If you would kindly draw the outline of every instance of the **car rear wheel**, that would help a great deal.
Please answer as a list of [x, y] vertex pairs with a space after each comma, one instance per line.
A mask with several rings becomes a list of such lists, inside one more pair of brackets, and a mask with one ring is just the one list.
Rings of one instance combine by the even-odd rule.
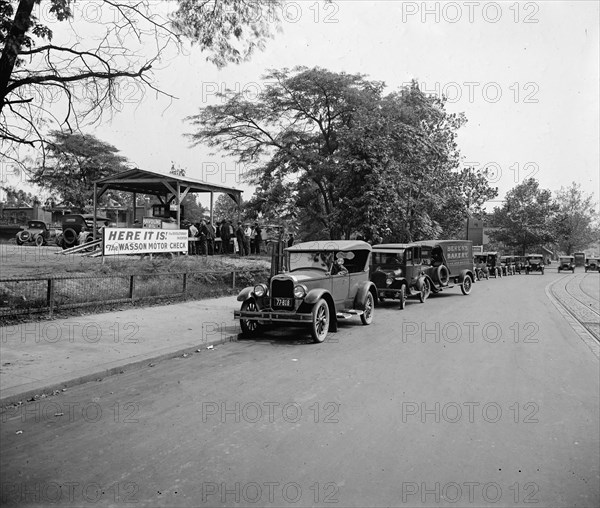
[[399, 293], [399, 301], [400, 299], [399, 307], [402, 311], [405, 307], [406, 301], [406, 286], [403, 284]]
[[429, 295], [430, 291], [429, 283], [427, 279], [425, 279], [422, 284], [419, 294], [419, 299], [421, 303], [425, 302]]
[[364, 312], [360, 315], [361, 321], [363, 325], [370, 325], [373, 319], [374, 307], [374, 299], [373, 294], [369, 291], [367, 294]]
[[311, 335], [315, 343], [323, 343], [328, 333], [330, 317], [329, 308], [327, 303], [324, 299], [320, 299], [313, 307], [312, 312]]
[[470, 276], [469, 275], [465, 275], [461, 288], [463, 294], [466, 295], [470, 294], [472, 286], [472, 281]]
[[[254, 320], [240, 319], [240, 325], [243, 335], [252, 335], [256, 333], [260, 328], [259, 322]], [[259, 311], [258, 310], [255, 300], [249, 299], [242, 303], [241, 310], [242, 312], [246, 311], [253, 312]]]

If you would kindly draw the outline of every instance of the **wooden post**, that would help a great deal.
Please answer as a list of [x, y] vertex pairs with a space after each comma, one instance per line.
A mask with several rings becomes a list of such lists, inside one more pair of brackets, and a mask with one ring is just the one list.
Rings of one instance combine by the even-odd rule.
[[187, 273], [184, 273], [183, 276], [183, 285], [182, 292], [184, 295], [187, 291]]
[[133, 303], [134, 299], [135, 283], [134, 279], [134, 275], [131, 275], [130, 278], [129, 297], [132, 303]]
[[94, 181], [93, 188], [93, 211], [94, 215], [93, 220], [93, 234], [92, 236], [93, 240], [96, 240], [97, 222], [96, 215], [97, 217], [97, 186], [95, 182]]
[[135, 225], [136, 217], [136, 209], [137, 193], [135, 192], [133, 192], [133, 208], [132, 223], [132, 227], [134, 223]]
[[54, 296], [54, 279], [50, 278], [48, 279], [47, 290], [47, 305], [49, 309], [49, 316], [52, 317], [53, 315], [54, 305], [55, 301]]
[[180, 198], [181, 194], [180, 189], [180, 183], [181, 182], [177, 181], [176, 188], [176, 201], [177, 209], [176, 213], [177, 227], [179, 229], [181, 229], [181, 207]]
[[235, 289], [236, 281], [236, 274], [235, 269], [233, 269], [232, 274], [232, 289]]
[[214, 227], [214, 220], [213, 207], [214, 193], [212, 190], [210, 193], [210, 222]]

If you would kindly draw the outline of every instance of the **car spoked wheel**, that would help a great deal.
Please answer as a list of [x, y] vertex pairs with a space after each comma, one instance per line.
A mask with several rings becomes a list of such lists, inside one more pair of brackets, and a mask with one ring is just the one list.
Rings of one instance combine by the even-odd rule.
[[360, 316], [362, 324], [365, 325], [370, 325], [373, 319], [374, 307], [374, 299], [373, 294], [369, 291], [367, 294], [367, 296], [365, 304], [365, 308], [363, 312]]
[[470, 276], [469, 275], [465, 275], [463, 282], [461, 286], [461, 290], [464, 295], [466, 295], [470, 294], [472, 286], [472, 281]]
[[405, 307], [406, 303], [406, 292], [405, 285], [402, 285], [401, 289], [399, 293], [399, 298], [400, 304], [399, 302], [399, 307], [402, 311]]
[[[252, 335], [256, 333], [260, 329], [260, 325], [258, 321], [245, 319], [241, 318], [240, 321], [240, 326], [243, 334], [248, 335]], [[258, 308], [255, 301], [253, 299], [249, 299], [244, 301], [241, 308], [241, 312], [257, 312]]]
[[35, 245], [39, 247], [44, 245], [44, 239], [42, 235], [37, 235], [35, 238]]
[[311, 335], [315, 343], [323, 343], [328, 333], [330, 319], [329, 306], [325, 300], [321, 299], [314, 305], [312, 312]]
[[419, 294], [419, 299], [421, 303], [424, 303], [428, 297], [430, 292], [429, 282], [425, 279], [422, 284]]

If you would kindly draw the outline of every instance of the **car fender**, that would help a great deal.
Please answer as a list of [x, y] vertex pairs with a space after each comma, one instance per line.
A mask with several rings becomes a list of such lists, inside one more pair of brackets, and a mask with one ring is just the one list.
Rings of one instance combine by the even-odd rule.
[[377, 289], [374, 283], [370, 281], [365, 281], [359, 285], [354, 301], [354, 310], [365, 310], [367, 295], [370, 291], [373, 295], [376, 302], [377, 300]]
[[237, 301], [241, 301], [242, 302], [253, 296], [252, 294], [254, 289], [253, 285], [252, 287], [247, 287], [240, 291], [237, 297]]
[[463, 282], [466, 275], [469, 275], [471, 279], [471, 281], [474, 281], [474, 276], [472, 271], [467, 269], [465, 269], [461, 271], [459, 275], [459, 282], [461, 283]]
[[331, 301], [333, 301], [330, 294], [326, 289], [322, 288], [316, 288], [311, 290], [310, 290], [304, 299], [304, 303], [311, 305], [313, 305], [320, 299], [328, 296]]

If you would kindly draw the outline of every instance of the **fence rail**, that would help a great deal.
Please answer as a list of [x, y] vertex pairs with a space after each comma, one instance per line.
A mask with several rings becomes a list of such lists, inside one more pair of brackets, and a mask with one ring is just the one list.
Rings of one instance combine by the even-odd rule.
[[168, 297], [193, 297], [200, 298], [214, 295], [216, 288], [233, 288], [254, 284], [258, 280], [265, 280], [269, 275], [269, 269], [260, 269], [246, 270], [235, 269], [224, 271], [127, 274], [87, 276], [28, 277], [24, 278], [0, 278], [0, 318], [27, 314], [48, 312], [51, 317], [55, 311], [91, 306], [98, 306]]

